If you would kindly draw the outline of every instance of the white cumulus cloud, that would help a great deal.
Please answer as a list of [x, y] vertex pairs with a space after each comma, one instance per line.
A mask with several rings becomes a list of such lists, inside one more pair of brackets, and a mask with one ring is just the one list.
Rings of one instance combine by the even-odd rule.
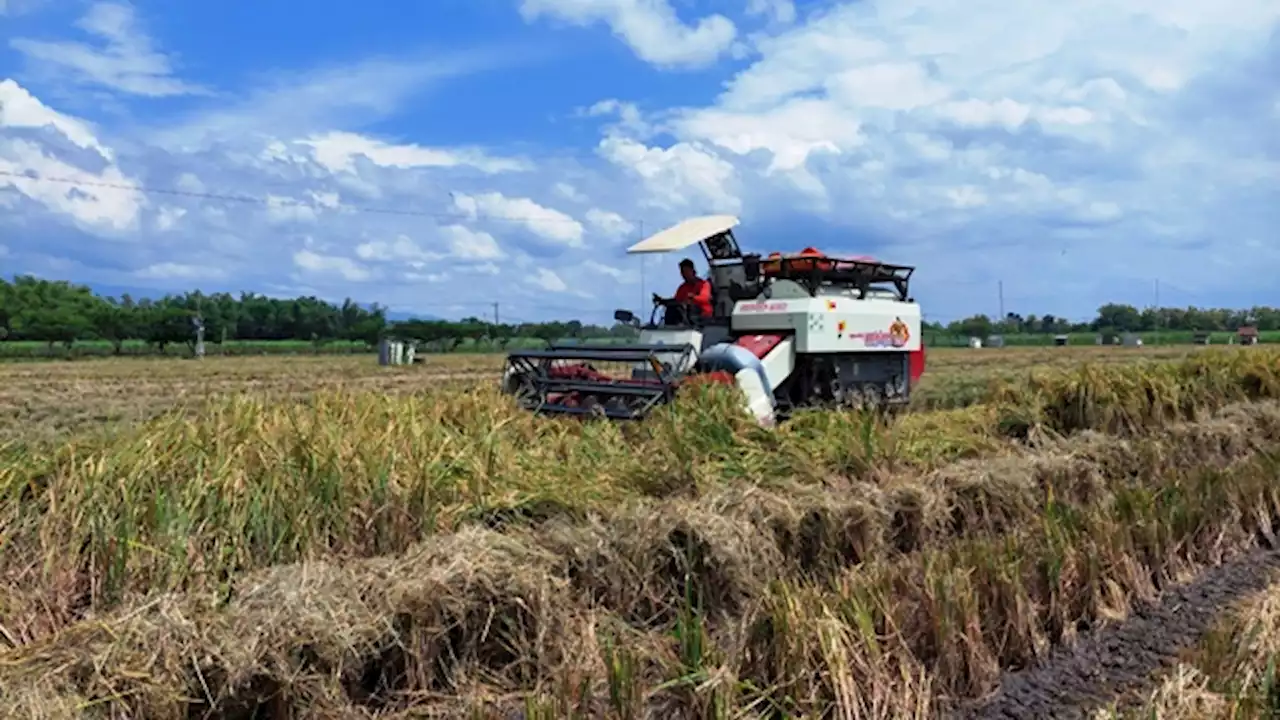
[[451, 255], [457, 258], [471, 260], [495, 260], [505, 256], [495, 238], [489, 233], [470, 229], [461, 225], [451, 225], [442, 229], [442, 233], [447, 242]]
[[591, 208], [584, 214], [584, 218], [591, 227], [604, 236], [615, 239], [627, 236], [637, 230], [635, 225], [618, 213], [597, 208]]
[[732, 188], [736, 170], [731, 163], [698, 143], [681, 142], [668, 147], [650, 146], [631, 138], [610, 135], [600, 142], [597, 153], [620, 169], [643, 180], [648, 193], [646, 203], [665, 210], [685, 209], [696, 214], [719, 212], [736, 212], [741, 209], [741, 201]]
[[206, 266], [168, 262], [149, 265], [136, 273], [138, 277], [146, 279], [162, 279], [166, 280], [175, 279], [187, 281], [211, 280], [224, 278], [226, 274], [219, 268]]
[[132, 94], [154, 97], [200, 94], [208, 94], [208, 90], [175, 78], [171, 57], [154, 49], [152, 41], [139, 22], [132, 5], [125, 2], [94, 2], [76, 24], [79, 29], [103, 41], [104, 47], [95, 47], [86, 43], [70, 41], [48, 41], [25, 38], [11, 38], [9, 45], [32, 61], [68, 72], [74, 80]]
[[668, 67], [699, 67], [713, 62], [730, 48], [737, 36], [737, 28], [731, 20], [718, 14], [701, 18], [691, 25], [682, 21], [668, 0], [520, 0], [520, 11], [529, 21], [546, 16], [581, 26], [603, 23], [632, 48], [638, 57], [657, 66]]
[[303, 249], [293, 253], [293, 260], [295, 265], [306, 272], [319, 274], [334, 273], [340, 276], [344, 280], [354, 282], [362, 282], [371, 279], [372, 273], [365, 267], [351, 259], [346, 257], [319, 254], [310, 250]]
[[525, 227], [528, 232], [550, 242], [572, 247], [582, 247], [585, 229], [582, 224], [567, 214], [542, 205], [529, 198], [519, 197], [508, 197], [499, 192], [486, 192], [473, 195], [456, 192], [453, 197], [455, 208], [472, 220], [488, 220], [511, 223]]
[[562, 278], [555, 272], [546, 268], [538, 268], [534, 274], [530, 279], [530, 282], [539, 288], [548, 292], [559, 293], [567, 292], [569, 288]]
[[0, 128], [51, 128], [79, 147], [94, 150], [108, 160], [113, 160], [113, 152], [101, 144], [88, 123], [59, 113], [46, 106], [12, 79], [0, 80]]
[[65, 214], [83, 227], [108, 231], [126, 231], [136, 227], [145, 201], [142, 195], [130, 189], [137, 184], [124, 175], [117, 167], [109, 165], [98, 172], [89, 172], [60, 159], [31, 140], [0, 138], [0, 189], [9, 187], [50, 210]]
[[[27, 66], [0, 81], [0, 172], [0, 230], [7, 268], [120, 286], [304, 292], [412, 308], [457, 302], [459, 315], [482, 312], [496, 301], [519, 318], [566, 317], [565, 296], [592, 300], [571, 305], [582, 319], [609, 324], [611, 308], [634, 304], [640, 266], [619, 254], [626, 243], [691, 215], [726, 213], [742, 216], [739, 238], [748, 250], [796, 249], [809, 245], [918, 265], [912, 292], [937, 320], [993, 310], [1001, 286], [1009, 310], [1082, 317], [1107, 300], [1146, 304], [1157, 278], [1165, 303], [1246, 305], [1270, 301], [1270, 270], [1280, 266], [1280, 7], [1272, 0], [1139, 0], [1121, 7], [1090, 0], [1075, 4], [872, 0], [814, 3], [732, 0], [709, 10], [667, 0], [521, 0], [525, 34], [569, 48], [561, 67], [524, 64], [518, 52], [391, 56], [335, 64], [316, 41], [311, 66], [286, 72], [255, 66], [246, 87], [155, 103], [143, 96], [220, 86], [221, 74], [184, 78], [127, 11], [96, 9], [81, 23], [94, 37], [22, 39], [75, 50], [62, 56], [25, 52]], [[535, 85], [573, 65], [598, 62], [609, 91], [583, 80], [570, 101]], [[470, 122], [476, 99], [507, 91], [521, 83], [518, 111]], [[67, 82], [114, 88], [111, 109], [86, 102]], [[80, 46], [118, 59], [87, 71]], [[611, 50], [571, 40], [575, 33], [617, 38]], [[139, 185], [181, 191], [163, 195], [132, 190]], [[705, 68], [679, 76], [678, 92], [668, 71]], [[199, 268], [219, 268], [222, 278], [196, 275]], [[262, 61], [245, 47], [244, 65]]]
[[488, 157], [483, 151], [475, 149], [442, 149], [426, 147], [415, 144], [391, 144], [351, 132], [334, 131], [307, 139], [304, 143], [312, 148], [315, 160], [331, 172], [354, 172], [356, 158], [361, 157], [378, 166], [397, 169], [470, 166], [488, 173], [496, 173], [529, 170], [532, 166], [526, 161], [514, 159]]

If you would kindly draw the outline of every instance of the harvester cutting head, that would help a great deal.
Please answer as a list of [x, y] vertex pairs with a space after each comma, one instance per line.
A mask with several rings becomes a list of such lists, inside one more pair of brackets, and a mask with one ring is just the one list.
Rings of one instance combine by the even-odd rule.
[[771, 424], [797, 407], [888, 407], [904, 405], [924, 368], [924, 352], [920, 337], [921, 309], [907, 293], [913, 268], [886, 264], [864, 257], [836, 259], [808, 247], [799, 254], [742, 255], [732, 231], [739, 219], [727, 215], [691, 218], [630, 247], [628, 253], [667, 253], [699, 244], [710, 268], [711, 311], [708, 315], [692, 303], [654, 297], [654, 305], [647, 324], [625, 309], [615, 312], [615, 320], [638, 327], [641, 342], [635, 345], [551, 345], [548, 349], [513, 351], [508, 357], [502, 387], [526, 408], [541, 413], [601, 416], [616, 419], [639, 419], [658, 405], [672, 401], [682, 384], [710, 381], [730, 383], [742, 392], [746, 408], [761, 424]]
[[[670, 346], [655, 344], [612, 346], [553, 345], [544, 350], [517, 351], [509, 354], [503, 390], [516, 396], [526, 408], [548, 413], [590, 415], [601, 415], [613, 419], [639, 419], [655, 406], [673, 399], [679, 382], [694, 365], [695, 349], [689, 344]], [[601, 372], [596, 366], [620, 364], [632, 366], [627, 372]]]

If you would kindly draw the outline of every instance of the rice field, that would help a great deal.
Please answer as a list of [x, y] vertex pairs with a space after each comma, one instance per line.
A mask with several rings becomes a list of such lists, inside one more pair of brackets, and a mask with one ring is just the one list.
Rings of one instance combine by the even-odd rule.
[[[115, 358], [0, 365], [0, 437], [53, 439], [142, 421], [180, 406], [196, 412], [207, 400], [247, 394], [274, 400], [299, 399], [327, 389], [403, 395], [447, 388], [451, 389], [492, 383], [501, 371], [504, 355], [481, 354], [428, 355], [424, 364], [412, 367], [379, 367], [369, 355], [207, 357], [202, 360], [163, 358]], [[1184, 358], [1203, 349], [1192, 346], [1164, 346], [1147, 348], [1017, 348], [977, 351], [945, 348], [930, 351], [929, 370], [917, 396], [917, 404], [928, 407], [963, 406], [985, 391], [993, 378], [1018, 376], [1034, 368], [1072, 366], [1085, 361], [1100, 365]]]
[[1280, 352], [1261, 348], [1057, 348], [934, 351], [913, 411], [889, 424], [856, 413], [802, 414], [776, 431], [753, 427], [722, 388], [701, 388], [641, 424], [589, 424], [521, 415], [495, 388], [501, 356], [432, 356], [420, 367], [380, 368], [368, 357], [129, 359], [0, 366], [0, 426], [0, 714], [28, 718], [560, 717], [665, 718], [860, 718], [1116, 716], [1266, 717], [1277, 704], [1274, 525], [1280, 514]]

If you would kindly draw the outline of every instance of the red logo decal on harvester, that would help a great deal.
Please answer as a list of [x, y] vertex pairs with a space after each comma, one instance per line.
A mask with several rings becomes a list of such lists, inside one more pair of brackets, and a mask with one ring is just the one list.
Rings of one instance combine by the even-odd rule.
[[889, 331], [892, 347], [902, 347], [906, 345], [910, 339], [911, 335], [909, 328], [900, 318], [895, 318], [894, 322], [890, 327]]
[[759, 302], [755, 303], [740, 304], [736, 309], [740, 312], [783, 312], [788, 310], [789, 306], [787, 302]]
[[896, 348], [904, 347], [908, 342], [911, 336], [909, 328], [900, 318], [896, 318], [887, 331], [878, 331], [849, 334], [850, 339], [861, 339], [866, 347], [877, 348], [891, 347]]

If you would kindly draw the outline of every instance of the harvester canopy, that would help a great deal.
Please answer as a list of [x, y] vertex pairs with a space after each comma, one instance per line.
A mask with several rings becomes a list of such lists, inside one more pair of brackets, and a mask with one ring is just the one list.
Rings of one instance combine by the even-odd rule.
[[739, 224], [739, 219], [732, 216], [720, 215], [691, 218], [638, 242], [627, 249], [628, 254], [663, 253], [678, 251], [708, 239], [726, 233]]

